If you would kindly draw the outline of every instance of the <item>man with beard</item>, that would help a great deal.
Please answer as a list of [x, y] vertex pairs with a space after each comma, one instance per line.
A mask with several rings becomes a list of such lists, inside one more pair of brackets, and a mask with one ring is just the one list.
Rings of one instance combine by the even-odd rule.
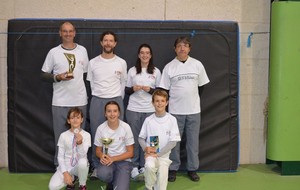
[[[90, 123], [92, 142], [94, 142], [95, 134], [98, 126], [103, 123], [107, 119], [105, 117], [104, 108], [107, 102], [113, 101], [117, 102], [120, 107], [120, 119], [123, 120], [124, 109], [123, 100], [124, 94], [124, 90], [127, 78], [127, 64], [125, 60], [119, 57], [114, 53], [114, 49], [117, 43], [117, 37], [114, 32], [110, 31], [104, 31], [100, 37], [100, 44], [102, 47], [102, 53], [98, 56], [90, 60], [88, 67], [87, 81], [90, 81], [92, 96], [89, 112], [90, 118]], [[96, 157], [95, 148], [95, 144], [92, 147], [92, 167], [97, 168], [100, 160]], [[96, 171], [94, 170], [91, 176], [91, 180], [96, 177]]]

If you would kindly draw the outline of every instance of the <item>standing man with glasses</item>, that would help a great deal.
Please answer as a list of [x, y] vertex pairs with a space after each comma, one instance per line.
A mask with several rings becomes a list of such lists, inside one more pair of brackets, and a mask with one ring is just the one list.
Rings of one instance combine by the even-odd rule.
[[[186, 141], [187, 161], [186, 166], [188, 175], [192, 181], [199, 181], [200, 178], [196, 172], [199, 167], [199, 138], [201, 118], [200, 100], [200, 96], [203, 90], [203, 85], [209, 83], [209, 79], [207, 75], [204, 67], [201, 62], [189, 56], [191, 49], [191, 41], [186, 37], [180, 37], [175, 40], [174, 47], [176, 53], [176, 57], [172, 61], [167, 64], [163, 70], [159, 87], [169, 91], [170, 98], [169, 99], [169, 112], [176, 117], [181, 137], [184, 131], [186, 135]], [[168, 180], [173, 183], [176, 179], [176, 173], [181, 165], [180, 156], [180, 143], [177, 143], [176, 147], [172, 151], [170, 157], [172, 161], [169, 170], [169, 175]]]

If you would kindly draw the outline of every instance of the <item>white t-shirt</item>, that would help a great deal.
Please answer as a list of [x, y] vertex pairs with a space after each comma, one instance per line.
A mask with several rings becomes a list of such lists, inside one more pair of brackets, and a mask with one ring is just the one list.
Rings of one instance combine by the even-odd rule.
[[[126, 123], [120, 120], [119, 121], [119, 126], [116, 130], [112, 130], [108, 125], [106, 121], [100, 125], [97, 129], [95, 136], [94, 142], [95, 146], [102, 147], [103, 147], [104, 150], [104, 146], [101, 140], [103, 138], [111, 138], [113, 139], [112, 143], [108, 146], [108, 155], [113, 156], [117, 156], [122, 154], [127, 151], [126, 146], [128, 146], [134, 144], [134, 140], [132, 132], [130, 126]], [[127, 159], [128, 162], [131, 159]]]
[[92, 95], [102, 98], [113, 98], [119, 96], [124, 96], [124, 90], [127, 78], [127, 65], [125, 60], [121, 58], [116, 55], [110, 59], [105, 59], [100, 55], [90, 60], [88, 68], [87, 80], [89, 80], [91, 85]]
[[82, 144], [78, 145], [75, 145], [75, 147], [73, 147], [74, 133], [69, 130], [66, 131], [62, 133], [61, 134], [58, 141], [57, 146], [59, 147], [58, 156], [58, 161], [59, 165], [58, 168], [62, 171], [60, 172], [69, 171], [72, 167], [71, 165], [72, 157], [77, 156], [78, 160], [80, 158], [87, 158], [87, 153], [90, 146], [91, 148], [91, 137], [89, 133], [81, 129], [80, 134], [82, 135], [83, 139]]
[[[142, 72], [138, 74], [136, 74], [136, 67], [129, 68], [127, 82], [127, 87], [132, 87], [136, 85], [149, 86], [154, 89], [158, 86], [160, 81], [161, 73], [159, 69], [155, 67], [153, 74], [151, 74], [147, 73], [147, 68], [142, 68]], [[131, 111], [146, 113], [150, 113], [155, 111], [153, 106], [152, 103], [152, 95], [147, 92], [143, 90], [139, 90], [130, 95], [128, 104], [127, 109]]]
[[89, 63], [88, 55], [86, 50], [83, 46], [76, 44], [76, 48], [69, 50], [65, 49], [60, 45], [51, 49], [48, 53], [46, 57], [45, 61], [42, 67], [42, 72], [53, 73], [54, 75], [63, 73], [69, 71], [69, 63], [64, 53], [73, 54], [75, 58], [75, 68], [73, 72], [74, 78], [68, 81], [62, 81], [53, 83], [53, 92], [52, 105], [57, 106], [67, 106], [71, 107], [76, 106], [82, 106], [87, 104], [87, 94], [86, 89], [83, 78], [83, 73], [87, 73], [88, 61]]
[[198, 92], [198, 86], [202, 86], [209, 83], [209, 79], [207, 75], [204, 67], [201, 62], [193, 58], [189, 57], [188, 58], [185, 63], [180, 62], [179, 60], [175, 58], [169, 63], [164, 67], [159, 87], [169, 90], [169, 96], [170, 94], [169, 103], [169, 112], [173, 114], [183, 115], [201, 113], [200, 104], [200, 98]]
[[[140, 137], [146, 140], [146, 142], [147, 146], [151, 146], [150, 143], [151, 145], [150, 139], [153, 137], [158, 137], [158, 146], [156, 146], [160, 149], [164, 148], [167, 144], [168, 142], [173, 141], [181, 141], [180, 135], [176, 118], [167, 112], [166, 115], [162, 117], [156, 117], [155, 113], [146, 118], [141, 129], [139, 136]], [[169, 153], [164, 155], [163, 157], [169, 157], [170, 151]]]

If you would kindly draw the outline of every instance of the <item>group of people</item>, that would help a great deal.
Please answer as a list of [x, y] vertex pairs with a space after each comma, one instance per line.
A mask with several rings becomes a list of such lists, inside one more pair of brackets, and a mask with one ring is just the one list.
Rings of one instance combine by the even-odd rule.
[[[52, 115], [56, 149], [54, 163], [58, 168], [49, 183], [49, 189], [60, 189], [66, 186], [66, 189], [74, 189], [74, 182], [78, 177], [79, 183], [79, 189], [86, 189], [86, 182], [91, 163], [93, 169], [91, 177], [95, 177], [107, 183], [106, 189], [128, 190], [130, 186], [130, 178], [136, 178], [143, 175], [145, 182], [145, 189], [167, 189], [168, 180], [173, 183], [176, 179], [176, 173], [180, 166], [180, 141], [184, 131], [188, 138], [186, 142], [187, 158], [187, 173], [192, 181], [199, 181], [199, 177], [196, 172], [199, 167], [199, 137], [201, 116], [200, 103], [200, 96], [203, 90], [203, 86], [210, 81], [201, 62], [189, 56], [191, 44], [187, 37], [180, 37], [175, 40], [174, 47], [176, 57], [165, 66], [162, 73], [153, 63], [153, 53], [151, 47], [147, 44], [139, 45], [136, 65], [127, 71], [127, 62], [115, 54], [114, 49], [117, 44], [117, 35], [111, 31], [104, 31], [100, 37], [101, 54], [90, 60], [84, 47], [74, 42], [76, 31], [74, 25], [69, 22], [65, 22], [60, 26], [59, 34], [63, 42], [49, 51], [42, 67], [41, 75], [42, 79], [53, 83]], [[87, 111], [88, 98], [84, 80], [85, 76], [90, 85], [92, 97]], [[90, 125], [90, 131], [86, 132], [85, 125], [87, 112], [89, 113]], [[125, 113], [123, 99], [126, 93], [129, 97], [128, 105]], [[92, 158], [90, 163], [87, 157], [87, 153], [90, 146], [92, 150]], [[123, 119], [126, 114], [126, 123]]]

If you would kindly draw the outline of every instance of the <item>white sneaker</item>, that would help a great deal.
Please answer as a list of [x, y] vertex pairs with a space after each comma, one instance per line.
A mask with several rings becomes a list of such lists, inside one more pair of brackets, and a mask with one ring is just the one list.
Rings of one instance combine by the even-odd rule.
[[138, 170], [138, 171], [140, 174], [144, 174], [145, 170], [145, 168], [143, 167]]
[[140, 168], [138, 171], [138, 168], [135, 167], [135, 169], [134, 167], [131, 173], [131, 178], [135, 181], [144, 181], [144, 174], [145, 170], [144, 168]]
[[134, 179], [139, 175], [139, 171], [137, 167], [134, 167], [132, 171], [131, 172], [131, 178]]

